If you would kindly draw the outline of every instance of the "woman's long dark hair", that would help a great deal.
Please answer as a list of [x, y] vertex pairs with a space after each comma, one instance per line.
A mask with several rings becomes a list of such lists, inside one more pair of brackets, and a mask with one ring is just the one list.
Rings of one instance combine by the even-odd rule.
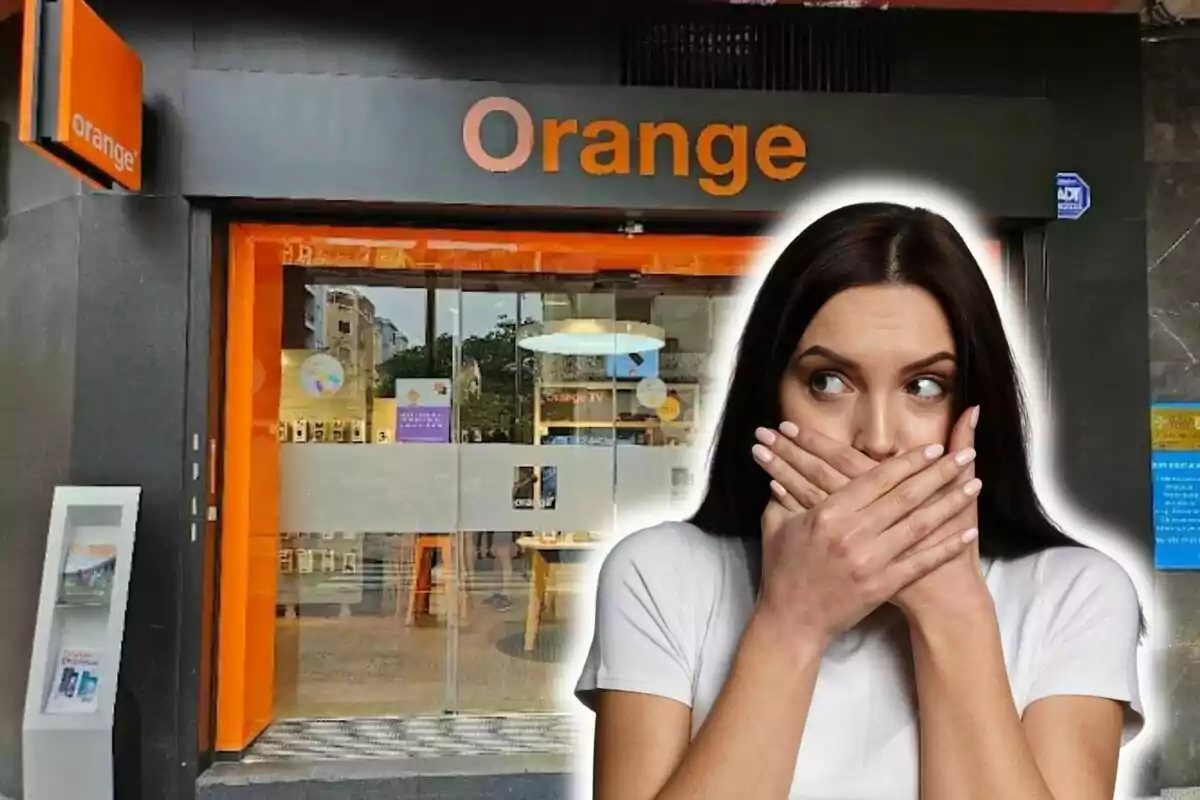
[[838, 209], [809, 226], [787, 246], [769, 272], [756, 297], [740, 343], [726, 405], [714, 445], [706, 495], [691, 522], [713, 535], [758, 539], [761, 516], [770, 497], [769, 478], [750, 456], [756, 427], [780, 424], [780, 384], [800, 339], [819, 309], [835, 295], [851, 287], [890, 284], [911, 285], [925, 290], [938, 301], [953, 330], [958, 365], [954, 395], [955, 417], [973, 404], [982, 406], [976, 436], [976, 472], [985, 487], [979, 498], [980, 552], [984, 558], [1012, 559], [1057, 546], [1077, 545], [1046, 516], [1032, 485], [1026, 447], [1026, 413], [1014, 361], [994, 298], [975, 258], [955, 228], [944, 218], [929, 211], [890, 204], [857, 204]]

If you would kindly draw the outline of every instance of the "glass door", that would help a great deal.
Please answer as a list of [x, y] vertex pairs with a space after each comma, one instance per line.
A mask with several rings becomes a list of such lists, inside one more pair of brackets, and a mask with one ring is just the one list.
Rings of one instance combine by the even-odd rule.
[[454, 417], [460, 295], [457, 274], [418, 270], [377, 274], [369, 270], [320, 268], [289, 264], [283, 266], [284, 284], [282, 370], [279, 409], [280, 518], [275, 671], [275, 716], [281, 718], [372, 716], [438, 712], [447, 708], [445, 677], [455, 612], [442, 601], [455, 590], [456, 466], [448, 456], [459, 431]]
[[[578, 570], [612, 527], [615, 433], [612, 380], [604, 368], [613, 343], [614, 297], [590, 275], [513, 275], [482, 281], [464, 276], [459, 361], [459, 516], [462, 572], [467, 608], [452, 647], [452, 670], [447, 677], [454, 709], [471, 712], [547, 711], [556, 708], [556, 688], [575, 628], [573, 604], [579, 585]], [[572, 326], [589, 328], [589, 333], [572, 332]]]

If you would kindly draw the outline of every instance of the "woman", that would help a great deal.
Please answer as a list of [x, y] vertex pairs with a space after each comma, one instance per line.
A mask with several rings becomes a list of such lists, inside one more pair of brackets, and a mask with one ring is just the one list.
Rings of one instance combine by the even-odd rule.
[[597, 713], [594, 783], [599, 800], [730, 798], [1094, 800], [1113, 797], [1119, 746], [1142, 725], [1135, 664], [1141, 617], [1135, 588], [1119, 564], [1063, 535], [1040, 510], [1027, 467], [1022, 404], [1016, 371], [992, 294], [970, 250], [946, 219], [926, 211], [881, 203], [840, 208], [806, 229], [783, 252], [763, 283], [745, 326], [703, 502], [689, 523], [670, 523], [628, 536], [613, 549], [600, 572], [596, 632], [576, 694]]

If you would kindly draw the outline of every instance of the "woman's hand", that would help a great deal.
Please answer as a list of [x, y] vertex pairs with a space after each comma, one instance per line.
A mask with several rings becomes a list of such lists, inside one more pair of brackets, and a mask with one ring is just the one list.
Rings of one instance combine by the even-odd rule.
[[[964, 553], [898, 593], [893, 601], [911, 622], [929, 613], [937, 613], [941, 610], [959, 610], [985, 607], [985, 603], [976, 601], [991, 600], [982, 576], [977, 540]], [[978, 422], [979, 408], [975, 407], [967, 411], [957, 422], [951, 432], [950, 445], [952, 449], [973, 448], [975, 428]], [[947, 535], [967, 527], [978, 528], [978, 505], [973, 496], [972, 502], [951, 522], [952, 530], [945, 531]], [[980, 485], [975, 479], [975, 471], [973, 462], [957, 482], [960, 487], [974, 486], [977, 494]]]
[[[773, 499], [764, 518], [764, 532], [769, 519], [775, 524], [789, 514], [802, 513], [877, 465], [874, 460], [854, 448], [807, 429], [802, 431], [791, 422], [783, 422], [779, 434], [761, 428], [757, 438], [780, 459], [771, 470]], [[982, 581], [972, 581], [980, 576], [978, 543], [970, 545], [961, 557], [908, 586], [891, 600], [909, 616], [936, 606], [947, 591], [957, 596], [963, 590], [970, 591], [982, 587]], [[963, 510], [945, 523], [940, 530], [914, 546], [913, 551], [936, 546], [944, 539], [978, 528], [977, 502], [973, 500]], [[951, 451], [973, 448], [975, 427], [980, 410], [977, 406], [967, 410], [956, 423], [950, 435]], [[953, 484], [945, 488], [927, 502], [934, 502], [948, 492], [962, 490], [974, 479], [974, 463], [967, 467]]]
[[[965, 491], [941, 491], [958, 479], [973, 457], [973, 450], [942, 457], [944, 447], [932, 444], [894, 458], [845, 483], [842, 487], [803, 513], [789, 510], [782, 502], [770, 503], [763, 516], [763, 573], [759, 612], [781, 623], [777, 630], [790, 630], [824, 644], [851, 627], [910, 584], [966, 552], [973, 541], [972, 535], [945, 538], [933, 546], [915, 548], [973, 501]], [[754, 449], [755, 457], [774, 477], [792, 469], [761, 444]]]

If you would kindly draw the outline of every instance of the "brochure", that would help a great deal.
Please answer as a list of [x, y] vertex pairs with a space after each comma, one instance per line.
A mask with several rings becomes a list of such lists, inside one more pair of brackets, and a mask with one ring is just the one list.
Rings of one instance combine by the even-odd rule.
[[558, 486], [558, 471], [556, 466], [541, 466], [540, 494], [540, 506], [542, 510], [556, 510]]
[[54, 677], [50, 695], [46, 708], [46, 713], [90, 713], [96, 711], [100, 678], [100, 651], [77, 648], [70, 648], [62, 650]]
[[512, 488], [512, 506], [514, 510], [528, 510], [534, 508], [535, 484], [537, 480], [537, 473], [534, 466], [515, 466]]
[[64, 566], [59, 595], [59, 603], [65, 605], [108, 605], [111, 595], [116, 564], [117, 546], [109, 544], [79, 544], [70, 546]]

